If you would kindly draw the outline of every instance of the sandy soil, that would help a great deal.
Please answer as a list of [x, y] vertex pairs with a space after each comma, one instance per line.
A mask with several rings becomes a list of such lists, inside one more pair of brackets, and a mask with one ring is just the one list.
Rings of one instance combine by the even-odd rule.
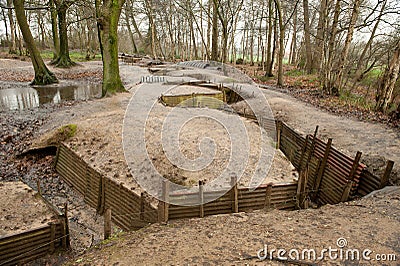
[[0, 236], [19, 233], [28, 230], [40, 227], [52, 221], [56, 218], [51, 210], [41, 199], [39, 195], [28, 186], [21, 182], [5, 182], [0, 184], [0, 209], [2, 214], [0, 218]]
[[[83, 256], [75, 258], [68, 264], [79, 265], [229, 265], [281, 265], [275, 262], [260, 262], [257, 258], [257, 252], [268, 244], [268, 250], [281, 248], [286, 250], [295, 249], [301, 251], [305, 249], [315, 249], [318, 256], [323, 248], [338, 248], [336, 243], [339, 238], [345, 238], [349, 245], [342, 250], [357, 249], [361, 252], [366, 249], [373, 251], [372, 259], [377, 254], [393, 254], [400, 255], [400, 235], [398, 231], [400, 223], [400, 189], [396, 187], [390, 191], [379, 193], [371, 198], [332, 206], [328, 205], [318, 209], [312, 209], [288, 212], [282, 211], [243, 213], [169, 222], [168, 225], [155, 224], [136, 232], [128, 233], [118, 238], [91, 250]], [[317, 265], [358, 265], [357, 261], [331, 260], [327, 258]], [[385, 265], [398, 265], [398, 262], [385, 262]], [[368, 265], [375, 265], [381, 263], [362, 261]]]
[[[126, 107], [132, 94], [124, 93], [111, 98], [104, 99], [82, 103], [53, 114], [48, 123], [41, 131], [42, 137], [32, 146], [41, 146], [52, 135], [52, 131], [63, 125], [70, 124], [78, 124], [77, 135], [68, 141], [71, 147], [96, 169], [111, 178], [123, 183], [130, 188], [140, 189], [134, 181], [126, 165], [122, 147], [122, 125]], [[197, 120], [192, 125], [188, 124], [181, 133], [180, 138], [183, 149], [182, 153], [191, 158], [198, 156], [198, 146], [200, 139], [206, 136], [216, 140], [218, 153], [212, 165], [204, 172], [197, 173], [181, 170], [171, 163], [164, 154], [161, 142], [161, 133], [162, 119], [173, 109], [158, 103], [147, 121], [146, 140], [149, 155], [158, 171], [176, 183], [187, 185], [197, 184], [200, 179], [210, 181], [221, 172], [229, 158], [230, 142], [223, 128], [216, 129], [215, 124], [206, 120]], [[277, 183], [291, 181], [297, 176], [293, 167], [281, 152], [277, 150], [269, 173], [263, 183], [275, 182]], [[259, 132], [258, 126], [254, 123], [242, 118], [249, 133], [251, 142], [249, 164], [241, 181], [242, 186], [248, 184], [258, 160]], [[275, 152], [272, 148], [270, 152]]]

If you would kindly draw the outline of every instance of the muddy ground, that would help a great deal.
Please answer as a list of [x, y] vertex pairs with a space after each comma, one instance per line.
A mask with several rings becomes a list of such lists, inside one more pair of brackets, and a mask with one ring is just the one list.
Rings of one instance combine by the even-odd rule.
[[[275, 245], [309, 243], [334, 244], [335, 238], [339, 233], [338, 226], [346, 224], [344, 230], [353, 243], [362, 243], [372, 236], [379, 244], [379, 248], [384, 252], [398, 248], [399, 244], [389, 244], [400, 238], [390, 228], [398, 228], [398, 193], [393, 196], [386, 196], [376, 199], [370, 199], [368, 204], [343, 204], [337, 208], [328, 206], [321, 210], [309, 210], [298, 213], [274, 212], [212, 217], [202, 220], [182, 221], [167, 227], [156, 225], [138, 232], [139, 236], [152, 236], [148, 238], [142, 238], [144, 248], [150, 247], [165, 255], [171, 263], [175, 260], [174, 254], [186, 254], [178, 256], [181, 263], [200, 263], [208, 261], [222, 262], [231, 261], [231, 265], [239, 257], [235, 255], [233, 260], [217, 254], [229, 252], [230, 242], [239, 239], [236, 231], [240, 231], [240, 239], [250, 243], [256, 238], [247, 238], [260, 233], [260, 239], [270, 239]], [[43, 194], [55, 205], [60, 207], [67, 201], [70, 205], [70, 220], [73, 239], [74, 253], [78, 254], [91, 246], [98, 244], [102, 237], [102, 218], [97, 216], [94, 211], [84, 204], [82, 198], [65, 185], [53, 169], [53, 157], [49, 154], [35, 155], [19, 158], [14, 157], [24, 150], [45, 133], [72, 122], [82, 121], [77, 136], [69, 141], [78, 148], [83, 157], [96, 167], [102, 166], [103, 171], [114, 178], [130, 178], [130, 174], [124, 166], [124, 157], [110, 158], [110, 154], [117, 153], [119, 148], [111, 144], [120, 141], [120, 127], [103, 127], [108, 122], [123, 118], [123, 111], [129, 100], [131, 93], [124, 93], [111, 98], [77, 103], [64, 102], [60, 105], [47, 105], [36, 109], [19, 112], [1, 112], [1, 141], [0, 176], [1, 181], [12, 181], [21, 179], [35, 189], [37, 178], [41, 180]], [[367, 123], [344, 117], [338, 117], [324, 112], [297, 100], [292, 97], [270, 89], [264, 91], [276, 116], [303, 133], [312, 133], [316, 124], [320, 125], [320, 134], [322, 138], [333, 137], [335, 147], [352, 156], [359, 150], [363, 151], [364, 162], [371, 166], [376, 173], [382, 172], [386, 159], [393, 159], [396, 164], [392, 181], [396, 183], [400, 153], [399, 132], [381, 124]], [[148, 74], [146, 69], [121, 64], [121, 75], [128, 89], [134, 90], [141, 77]], [[84, 63], [72, 70], [70, 76], [96, 81], [100, 65], [96, 63]], [[0, 60], [0, 79], [6, 75], [0, 87], [15, 86], [19, 84], [9, 78], [13, 73], [9, 68], [14, 62]], [[129, 245], [140, 245], [131, 239], [127, 249], [120, 249], [121, 254], [126, 257], [128, 252], [144, 264], [160, 261], [149, 260], [151, 253], [145, 258], [129, 249]], [[180, 245], [186, 241], [193, 241], [192, 245], [186, 245], [207, 252], [195, 253], [187, 255], [185, 248], [170, 250], [171, 243]], [[32, 73], [29, 62], [14, 61], [18, 66], [15, 73], [16, 78]], [[247, 246], [247, 253], [254, 255], [260, 244]], [[308, 234], [291, 233], [299, 224]], [[199, 232], [204, 232], [207, 228], [214, 231], [208, 234], [197, 239]], [[379, 241], [381, 232], [388, 233], [386, 240]], [[354, 226], [347, 225], [351, 220], [356, 221], [357, 217], [362, 217]], [[107, 162], [115, 167], [104, 168], [102, 163]], [[101, 260], [95, 262], [101, 264], [108, 259], [100, 256]], [[375, 220], [380, 221], [371, 228], [370, 223]], [[145, 248], [136, 250], [146, 255]], [[104, 124], [98, 123], [100, 117], [105, 120]], [[113, 244], [109, 247], [111, 251], [118, 244]], [[121, 257], [109, 256], [112, 261]], [[227, 235], [230, 240], [224, 244], [224, 240]], [[287, 226], [278, 226], [279, 222]], [[212, 238], [216, 234], [220, 238]], [[266, 228], [272, 228], [272, 233]], [[176, 237], [177, 232], [182, 232]], [[210, 246], [208, 252], [206, 246]]]

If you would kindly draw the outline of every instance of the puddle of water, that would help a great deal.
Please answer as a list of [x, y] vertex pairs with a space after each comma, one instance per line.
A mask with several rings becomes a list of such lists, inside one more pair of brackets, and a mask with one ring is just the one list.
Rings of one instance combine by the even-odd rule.
[[22, 110], [35, 108], [48, 103], [58, 104], [64, 101], [79, 100], [86, 100], [94, 98], [99, 98], [101, 95], [101, 84], [86, 83], [80, 84], [65, 84], [61, 83], [47, 86], [37, 86], [31, 87], [28, 85], [16, 85], [13, 89], [11, 85], [4, 89], [0, 89], [0, 111], [15, 110]]

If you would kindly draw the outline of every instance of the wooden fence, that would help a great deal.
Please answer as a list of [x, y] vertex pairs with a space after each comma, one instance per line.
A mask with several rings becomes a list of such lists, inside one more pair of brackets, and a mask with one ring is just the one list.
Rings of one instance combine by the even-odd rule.
[[[239, 189], [237, 182], [233, 181], [233, 188], [219, 191], [204, 191], [202, 182], [200, 182], [197, 192], [189, 193], [170, 192], [166, 187], [163, 191], [164, 197], [168, 197], [169, 201], [175, 203], [170, 205], [160, 201], [159, 212], [164, 213], [160, 222], [177, 219], [192, 218], [221, 214], [225, 214], [241, 212], [245, 212], [262, 209], [294, 210], [296, 206], [297, 183], [288, 183], [263, 185], [253, 189], [243, 187]], [[208, 203], [202, 204], [197, 204], [203, 201]], [[217, 196], [223, 194], [222, 198]], [[223, 191], [229, 191], [226, 193]]]
[[389, 166], [394, 166], [389, 160], [387, 171], [383, 177], [379, 177], [375, 176], [366, 169], [366, 166], [360, 163], [361, 156], [361, 152], [357, 152], [354, 159], [344, 154], [333, 147], [331, 138], [326, 143], [316, 137], [316, 134], [304, 137], [290, 128], [289, 126], [282, 122], [277, 122], [277, 132], [279, 141], [278, 146], [296, 168], [300, 172], [308, 171], [303, 181], [307, 184], [302, 192], [304, 198], [309, 198], [321, 205], [328, 204], [336, 204], [358, 196], [363, 196], [375, 190], [387, 185], [391, 169]]
[[102, 215], [107, 208], [112, 209], [112, 219], [115, 224], [125, 230], [132, 230], [140, 228], [149, 223], [156, 222], [158, 218], [157, 210], [149, 203], [144, 194], [139, 195], [134, 191], [129, 189], [123, 185], [103, 176], [98, 172], [92, 168], [72, 150], [62, 143], [57, 151], [56, 165], [56, 169], [63, 179], [67, 183], [81, 194], [89, 205], [94, 208]]
[[64, 214], [46, 200], [42, 199], [50, 208], [58, 218], [58, 219], [43, 226], [15, 234], [0, 237], [0, 266], [9, 265], [24, 264], [44, 256], [52, 253], [59, 248], [67, 249], [70, 245], [69, 228], [68, 224], [67, 211]]

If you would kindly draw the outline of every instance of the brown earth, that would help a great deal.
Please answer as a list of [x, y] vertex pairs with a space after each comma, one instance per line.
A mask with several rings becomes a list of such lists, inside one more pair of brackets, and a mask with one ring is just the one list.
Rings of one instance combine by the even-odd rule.
[[[400, 236], [397, 229], [399, 225], [399, 191], [397, 187], [393, 193], [380, 194], [375, 197], [336, 206], [325, 206], [320, 209], [289, 212], [272, 211], [266, 214], [262, 211], [244, 214], [227, 215], [172, 222], [168, 226], [156, 225], [122, 236], [120, 240], [109, 242], [81, 257], [74, 258], [71, 262], [75, 264], [98, 265], [114, 265], [118, 261], [120, 265], [211, 264], [239, 265], [248, 264], [256, 264], [256, 260], [246, 260], [250, 255], [254, 256], [261, 247], [263, 241], [276, 248], [322, 248], [336, 245], [336, 240], [340, 237], [345, 237], [349, 242], [349, 247], [363, 249], [368, 248], [380, 253], [395, 253], [399, 256]], [[316, 125], [320, 125], [320, 138], [333, 137], [335, 146], [352, 157], [358, 149], [364, 152], [364, 161], [377, 173], [382, 172], [386, 159], [393, 159], [399, 165], [399, 132], [381, 125], [333, 115], [322, 111], [282, 93], [267, 89], [265, 93], [276, 116], [303, 133], [312, 133]], [[41, 127], [33, 133], [36, 137], [56, 129], [63, 125], [79, 122], [77, 135], [69, 141], [84, 158], [113, 178], [131, 178], [126, 168], [124, 159], [115, 143], [121, 143], [121, 126], [108, 126], [122, 119], [131, 94], [125, 93], [110, 98], [67, 105], [52, 112]], [[141, 75], [148, 75], [146, 70], [121, 64], [122, 76], [128, 88], [134, 88]], [[75, 223], [76, 227], [87, 225], [76, 232], [80, 234], [92, 224], [92, 231], [101, 230], [101, 222], [95, 220], [95, 213], [87, 216], [81, 223]], [[88, 212], [82, 204], [73, 214], [74, 219], [82, 217]], [[85, 245], [81, 244], [81, 250], [91, 245], [90, 232], [86, 237]], [[396, 172], [400, 169], [396, 166], [392, 182], [397, 183]], [[80, 197], [76, 194], [71, 201]]]
[[34, 191], [28, 186], [21, 182], [8, 182], [6, 183], [0, 183], [0, 212], [2, 213], [0, 217], [0, 236], [20, 233], [24, 231], [40, 227], [52, 221], [56, 218], [54, 214], [51, 210], [35, 191]]
[[[274, 249], [297, 250], [301, 253], [302, 249], [315, 249], [318, 257], [324, 248], [338, 248], [337, 243], [338, 238], [345, 238], [349, 244], [343, 249], [345, 255], [348, 249], [358, 249], [361, 253], [366, 249], [373, 251], [371, 258], [375, 258], [377, 254], [388, 255], [394, 253], [397, 257], [397, 261], [386, 262], [370, 261], [361, 261], [367, 265], [398, 265], [400, 250], [400, 235], [398, 231], [400, 223], [400, 190], [397, 186], [370, 198], [341, 204], [334, 206], [328, 205], [321, 208], [287, 212], [283, 211], [240, 213], [229, 215], [221, 215], [199, 219], [192, 219], [176, 221], [171, 221], [166, 225], [155, 224], [138, 231], [120, 235], [94, 248], [83, 255], [75, 258], [65, 265], [281, 265], [277, 262], [268, 260], [261, 262], [257, 257], [258, 251], [268, 244], [268, 250]], [[346, 260], [331, 260], [327, 256], [316, 265], [358, 265], [358, 261]]]

